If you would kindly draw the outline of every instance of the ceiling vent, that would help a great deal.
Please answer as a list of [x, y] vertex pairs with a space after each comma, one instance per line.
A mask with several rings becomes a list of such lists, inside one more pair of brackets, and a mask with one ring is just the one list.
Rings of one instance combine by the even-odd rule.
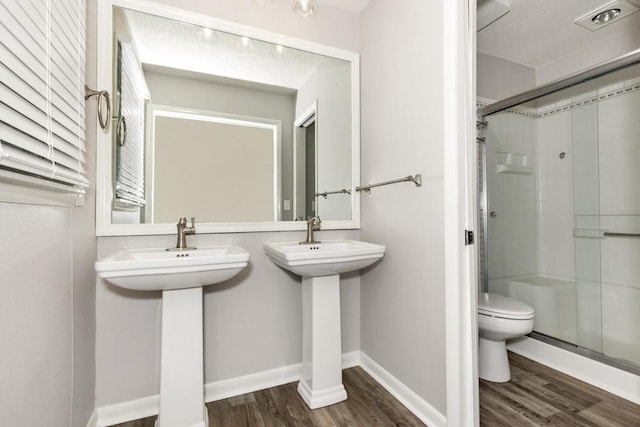
[[574, 21], [577, 24], [591, 31], [595, 31], [621, 19], [626, 16], [638, 11], [639, 9], [637, 6], [625, 0], [614, 0], [588, 13]]

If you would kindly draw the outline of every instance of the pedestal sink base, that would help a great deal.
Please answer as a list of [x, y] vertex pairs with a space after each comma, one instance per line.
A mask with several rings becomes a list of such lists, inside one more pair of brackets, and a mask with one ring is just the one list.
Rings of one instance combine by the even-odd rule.
[[343, 385], [341, 384], [335, 387], [323, 390], [314, 390], [307, 384], [305, 380], [301, 380], [298, 385], [297, 390], [298, 392], [310, 409], [315, 409], [331, 405], [343, 401], [347, 399], [347, 394]]
[[339, 275], [302, 277], [303, 350], [302, 379], [298, 386], [298, 391], [308, 406], [312, 409], [330, 405], [345, 400], [347, 395], [342, 382], [341, 318], [340, 313], [340, 298]]
[[201, 287], [187, 289], [167, 290], [163, 291], [162, 302], [161, 370], [160, 383], [160, 411], [156, 427], [208, 427], [207, 411], [204, 406], [203, 339], [203, 291]]

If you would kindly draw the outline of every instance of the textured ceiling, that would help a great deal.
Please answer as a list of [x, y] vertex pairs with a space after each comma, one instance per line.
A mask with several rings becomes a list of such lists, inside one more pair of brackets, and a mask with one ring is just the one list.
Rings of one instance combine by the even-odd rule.
[[[596, 31], [590, 31], [575, 24], [574, 20], [611, 1], [609, 0], [511, 0], [511, 11], [487, 27], [477, 33], [477, 51], [534, 68], [550, 63], [582, 49], [588, 49], [593, 43], [640, 25], [640, 12], [634, 13]], [[631, 1], [640, 5], [640, 0]]]
[[[330, 61], [342, 62], [340, 60], [328, 58], [320, 55], [256, 40], [250, 40], [236, 35], [214, 30], [206, 30], [200, 27], [127, 9], [124, 13], [139, 60], [148, 68], [157, 70], [164, 69], [165, 74], [170, 69], [200, 74], [200, 78], [210, 75], [247, 82], [292, 89], [299, 89], [320, 64]], [[185, 74], [174, 70], [175, 75]]]

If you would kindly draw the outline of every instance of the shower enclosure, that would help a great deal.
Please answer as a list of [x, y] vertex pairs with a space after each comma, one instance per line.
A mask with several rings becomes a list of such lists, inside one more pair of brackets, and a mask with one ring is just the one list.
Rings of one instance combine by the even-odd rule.
[[480, 216], [482, 242], [481, 272], [483, 290], [519, 299], [534, 307], [536, 315], [533, 337], [579, 352], [636, 373], [640, 372], [640, 65], [631, 58], [621, 62], [578, 75], [541, 90], [536, 90], [482, 108], [479, 130], [481, 169]]

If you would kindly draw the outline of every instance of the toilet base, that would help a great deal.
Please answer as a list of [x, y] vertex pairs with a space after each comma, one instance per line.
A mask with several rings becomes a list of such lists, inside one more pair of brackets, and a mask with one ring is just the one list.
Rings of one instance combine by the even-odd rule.
[[478, 350], [479, 372], [479, 378], [489, 381], [500, 383], [509, 381], [511, 377], [510, 370], [505, 341], [491, 341], [480, 337]]

